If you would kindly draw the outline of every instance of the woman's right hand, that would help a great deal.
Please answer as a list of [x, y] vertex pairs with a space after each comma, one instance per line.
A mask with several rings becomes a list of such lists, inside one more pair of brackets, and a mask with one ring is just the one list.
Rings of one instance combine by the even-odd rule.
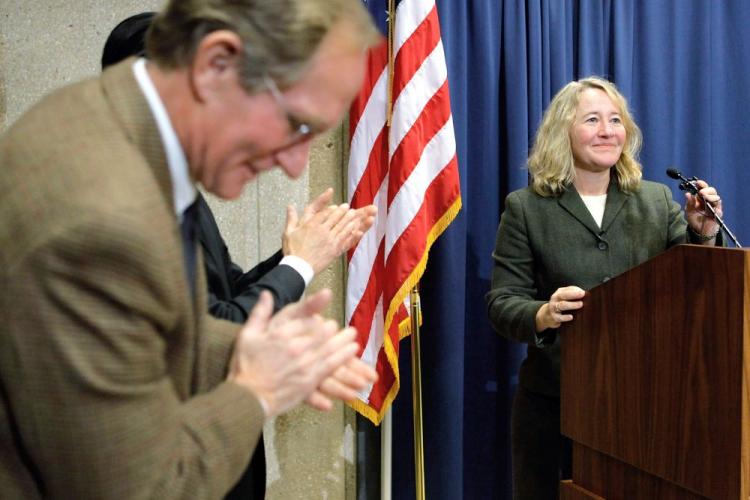
[[536, 331], [539, 333], [550, 328], [557, 328], [564, 322], [572, 321], [574, 317], [570, 312], [583, 308], [583, 299], [585, 295], [585, 291], [579, 287], [575, 286], [565, 286], [557, 289], [552, 295], [547, 303], [543, 304], [536, 314]]

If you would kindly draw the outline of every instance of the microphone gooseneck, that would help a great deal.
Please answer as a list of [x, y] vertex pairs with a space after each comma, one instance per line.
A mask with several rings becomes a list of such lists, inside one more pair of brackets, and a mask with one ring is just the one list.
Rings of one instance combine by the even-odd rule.
[[732, 240], [736, 247], [741, 248], [741, 246], [734, 234], [731, 232], [722, 219], [716, 212], [713, 206], [699, 193], [700, 189], [696, 182], [698, 179], [694, 176], [690, 178], [686, 178], [683, 174], [674, 168], [670, 167], [665, 171], [669, 177], [680, 181], [679, 189], [690, 193], [701, 198], [705, 206], [719, 225], [720, 229], [726, 233], [728, 237]]

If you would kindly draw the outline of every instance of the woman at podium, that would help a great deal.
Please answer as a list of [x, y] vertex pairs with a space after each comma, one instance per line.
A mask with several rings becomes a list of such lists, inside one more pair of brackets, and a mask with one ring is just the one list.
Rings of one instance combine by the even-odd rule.
[[628, 109], [627, 102], [612, 83], [594, 76], [567, 84], [555, 96], [545, 113], [527, 162], [532, 184], [507, 196], [497, 235], [491, 289], [486, 296], [490, 321], [500, 335], [527, 344], [527, 356], [520, 369], [519, 386], [512, 408], [512, 446], [514, 499], [557, 499], [560, 479], [570, 477], [570, 446], [560, 434], [560, 354], [557, 330], [562, 323], [574, 320], [573, 312], [582, 307], [585, 291], [659, 254], [674, 245], [686, 242], [713, 245], [721, 238], [717, 222], [705, 210], [704, 203], [709, 203], [721, 217], [721, 197], [705, 181], [697, 181], [700, 196], [686, 195], [684, 214], [667, 186], [642, 179], [642, 168], [638, 160], [642, 136]]

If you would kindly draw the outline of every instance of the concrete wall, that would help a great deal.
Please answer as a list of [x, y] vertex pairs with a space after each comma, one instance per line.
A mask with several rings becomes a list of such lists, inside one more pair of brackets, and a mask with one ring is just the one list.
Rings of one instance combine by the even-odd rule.
[[[0, 0], [0, 132], [43, 95], [62, 85], [95, 75], [99, 72], [101, 49], [111, 29], [125, 17], [146, 10], [158, 10], [163, 2], [152, 0]], [[317, 498], [334, 499], [355, 498], [354, 435], [354, 418], [350, 410], [338, 405], [333, 411], [323, 414], [305, 408], [301, 408], [267, 423], [265, 429], [268, 469], [268, 499]], [[249, 185], [240, 200], [225, 202], [209, 197], [220, 227], [235, 260], [245, 268], [279, 249], [286, 204], [293, 203], [302, 208], [312, 196], [333, 185], [341, 200], [344, 143], [346, 138], [342, 127], [316, 140], [311, 158], [310, 168], [303, 178], [292, 182], [277, 172], [265, 174], [256, 183]], [[340, 261], [314, 280], [313, 289], [325, 286], [333, 288], [338, 298], [342, 297], [343, 265]], [[329, 309], [329, 316], [342, 320], [344, 307], [339, 301]]]

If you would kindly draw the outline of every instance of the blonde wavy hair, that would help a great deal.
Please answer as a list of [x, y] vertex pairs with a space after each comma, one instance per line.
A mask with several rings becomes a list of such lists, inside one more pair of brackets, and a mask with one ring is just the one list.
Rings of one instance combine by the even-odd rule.
[[577, 81], [570, 82], [557, 93], [546, 110], [536, 135], [534, 145], [527, 162], [528, 168], [532, 177], [532, 188], [538, 195], [546, 197], [558, 195], [574, 182], [576, 173], [570, 138], [570, 132], [574, 122], [580, 94], [587, 89], [596, 89], [604, 91], [619, 110], [621, 120], [626, 132], [626, 140], [620, 157], [615, 165], [615, 170], [620, 189], [629, 194], [638, 189], [642, 175], [642, 168], [638, 160], [642, 139], [642, 134], [628, 109], [626, 100], [613, 83], [598, 77], [588, 77]]

